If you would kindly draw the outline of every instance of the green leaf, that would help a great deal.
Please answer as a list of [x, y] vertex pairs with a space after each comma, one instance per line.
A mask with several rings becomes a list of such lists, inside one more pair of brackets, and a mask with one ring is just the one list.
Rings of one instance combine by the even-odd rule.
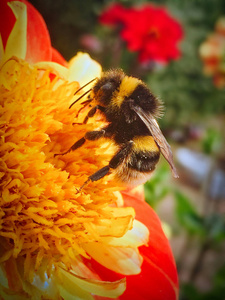
[[225, 240], [225, 220], [224, 215], [214, 214], [207, 216], [204, 220], [204, 225], [208, 235], [208, 238], [212, 240], [212, 244], [219, 243]]
[[203, 219], [198, 213], [197, 211], [191, 203], [189, 199], [185, 195], [178, 191], [176, 191], [175, 194], [176, 205], [175, 210], [177, 219], [181, 226], [185, 228], [189, 234], [197, 234], [201, 236], [203, 236], [206, 234]]
[[158, 166], [154, 173], [153, 177], [144, 185], [145, 197], [146, 202], [152, 207], [155, 209], [158, 203], [163, 199], [164, 199], [167, 194], [171, 191], [171, 187], [169, 186], [168, 181], [170, 174], [170, 172], [168, 166], [163, 165], [159, 165], [161, 166]]
[[202, 141], [202, 148], [205, 154], [210, 154], [217, 152], [220, 148], [222, 143], [222, 133], [217, 130], [213, 128], [209, 128], [206, 132], [206, 134]]
[[213, 280], [213, 285], [212, 289], [204, 293], [199, 291], [192, 283], [184, 284], [181, 287], [180, 296], [180, 300], [222, 300], [224, 299], [225, 291], [225, 284], [224, 286], [225, 278], [225, 265], [223, 265], [216, 274]]

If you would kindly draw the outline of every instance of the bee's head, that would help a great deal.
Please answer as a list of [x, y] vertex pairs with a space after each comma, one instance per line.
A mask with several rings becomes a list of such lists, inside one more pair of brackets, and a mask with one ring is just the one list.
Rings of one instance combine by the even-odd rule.
[[112, 98], [113, 94], [119, 87], [123, 78], [124, 78], [125, 74], [120, 70], [112, 70], [110, 71], [105, 73], [104, 72], [102, 77], [98, 79], [92, 90], [91, 95], [95, 100], [95, 101], [103, 106], [107, 106], [110, 102]]

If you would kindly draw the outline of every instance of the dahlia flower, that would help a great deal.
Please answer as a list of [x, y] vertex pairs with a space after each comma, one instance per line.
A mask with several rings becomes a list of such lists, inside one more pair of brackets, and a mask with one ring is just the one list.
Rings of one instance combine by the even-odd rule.
[[[1, 134], [0, 155], [0, 299], [105, 299], [109, 298], [130, 299], [131, 295], [135, 295], [135, 299], [178, 299], [178, 287], [176, 267], [169, 244], [162, 230], [159, 220], [153, 211], [144, 201], [139, 193], [121, 191], [121, 187], [110, 176], [87, 186], [80, 192], [76, 192], [90, 174], [104, 165], [112, 155], [110, 147], [99, 142], [87, 142], [83, 147], [64, 155], [54, 155], [70, 148], [74, 141], [82, 137], [86, 131], [97, 125], [101, 125], [101, 120], [96, 119], [93, 124], [79, 124], [86, 114], [78, 104], [69, 109], [70, 104], [80, 95], [73, 95], [83, 84], [101, 75], [101, 66], [87, 54], [79, 53], [67, 63], [58, 52], [52, 49], [48, 32], [41, 16], [27, 1], [0, 1], [1, 11], [11, 25], [10, 30], [5, 25], [0, 27], [1, 36], [0, 79], [0, 130]], [[38, 28], [38, 34], [31, 28]]]
[[108, 25], [115, 25], [119, 26], [121, 39], [127, 43], [127, 48], [131, 51], [138, 52], [139, 61], [143, 63], [154, 61], [162, 64], [166, 64], [171, 60], [178, 59], [180, 56], [180, 52], [177, 46], [183, 35], [181, 25], [172, 17], [169, 14], [165, 8], [156, 6], [152, 4], [144, 5], [140, 7], [136, 7], [126, 8], [121, 5], [116, 3], [111, 6], [102, 13], [99, 19], [101, 24]]

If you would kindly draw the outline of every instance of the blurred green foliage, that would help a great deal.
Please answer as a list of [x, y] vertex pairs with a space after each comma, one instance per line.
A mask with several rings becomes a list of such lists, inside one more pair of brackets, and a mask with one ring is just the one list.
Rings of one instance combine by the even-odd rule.
[[193, 234], [197, 234], [201, 236], [205, 235], [205, 230], [203, 224], [203, 220], [201, 216], [199, 215], [194, 207], [191, 203], [187, 196], [176, 190], [175, 195], [176, 204], [175, 213], [178, 221], [180, 225], [184, 228], [185, 228], [186, 232], [192, 235]]
[[218, 271], [215, 276], [213, 282], [213, 286], [208, 292], [202, 293], [204, 292], [200, 292], [191, 284], [186, 284], [182, 285], [180, 297], [180, 300], [224, 300], [225, 290], [225, 286], [224, 282], [225, 276], [225, 265], [223, 265]]
[[151, 179], [145, 183], [144, 188], [145, 194], [145, 198], [146, 202], [150, 204], [150, 206], [154, 208], [155, 209], [161, 200], [163, 200], [168, 193], [171, 192], [171, 188], [169, 184], [169, 179], [171, 176], [168, 166], [165, 164], [161, 164], [161, 165], [157, 167]]
[[[222, 266], [213, 277], [213, 281], [211, 289], [209, 291], [205, 292], [198, 290], [194, 283], [194, 280], [201, 271], [202, 264], [207, 252], [213, 249], [217, 252], [221, 247], [225, 239], [225, 219], [223, 214], [215, 211], [205, 215], [199, 213], [189, 197], [180, 191], [176, 190], [174, 195], [175, 203], [175, 213], [178, 223], [181, 227], [189, 236], [187, 248], [183, 255], [186, 255], [188, 250], [188, 244], [197, 237], [199, 250], [198, 255], [195, 262], [192, 266], [192, 270], [190, 274], [189, 282], [183, 283], [181, 281], [180, 294], [180, 300], [224, 300], [225, 291], [225, 287], [224, 283], [225, 279], [225, 265]], [[182, 255], [178, 263], [182, 265]]]
[[180, 300], [224, 300], [225, 290], [224, 282], [225, 280], [225, 265], [221, 267], [213, 277], [213, 281], [210, 288], [207, 292], [203, 292], [198, 289], [194, 283], [194, 280], [201, 271], [202, 265], [207, 253], [213, 250], [219, 253], [222, 249], [225, 238], [225, 219], [223, 214], [216, 210], [214, 210], [207, 214], [200, 213], [195, 204], [198, 200], [197, 198], [193, 200], [176, 185], [172, 184], [170, 170], [166, 163], [164, 161], [159, 164], [150, 181], [145, 184], [145, 191], [146, 201], [157, 211], [159, 205], [168, 195], [173, 196], [175, 206], [174, 207], [174, 219], [172, 229], [175, 235], [186, 235], [186, 244], [177, 261], [178, 270], [182, 270], [182, 262], [191, 249], [192, 242], [198, 240], [198, 254], [196, 260], [192, 263], [189, 280], [184, 283], [181, 280], [180, 287]]
[[213, 213], [205, 216], [200, 215], [197, 210], [191, 202], [191, 200], [185, 195], [179, 191], [175, 191], [174, 195], [175, 197], [176, 205], [175, 210], [175, 214], [179, 224], [183, 227], [188, 234], [198, 236], [202, 242], [210, 244], [212, 248], [225, 239], [225, 220], [223, 215], [217, 213]]
[[203, 138], [201, 143], [202, 145], [202, 151], [207, 154], [214, 154], [219, 151], [220, 147], [221, 149], [222, 139], [222, 133], [217, 130], [213, 128], [208, 128]]

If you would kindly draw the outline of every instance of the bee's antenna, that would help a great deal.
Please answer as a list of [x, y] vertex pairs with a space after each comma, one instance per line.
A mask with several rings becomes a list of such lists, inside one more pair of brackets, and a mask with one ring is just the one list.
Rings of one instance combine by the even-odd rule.
[[90, 89], [83, 94], [77, 99], [69, 106], [69, 109], [77, 102], [87, 94], [92, 90], [92, 88]]
[[[69, 106], [69, 109], [77, 102], [88, 93], [92, 90], [92, 88], [90, 89], [83, 94], [77, 99]], [[93, 79], [78, 89], [74, 94], [75, 95], [85, 87], [91, 83], [95, 80], [97, 79], [97, 77]]]
[[78, 89], [74, 94], [75, 95], [81, 90], [85, 87], [91, 83], [95, 80], [97, 79], [97, 77], [93, 79]]

